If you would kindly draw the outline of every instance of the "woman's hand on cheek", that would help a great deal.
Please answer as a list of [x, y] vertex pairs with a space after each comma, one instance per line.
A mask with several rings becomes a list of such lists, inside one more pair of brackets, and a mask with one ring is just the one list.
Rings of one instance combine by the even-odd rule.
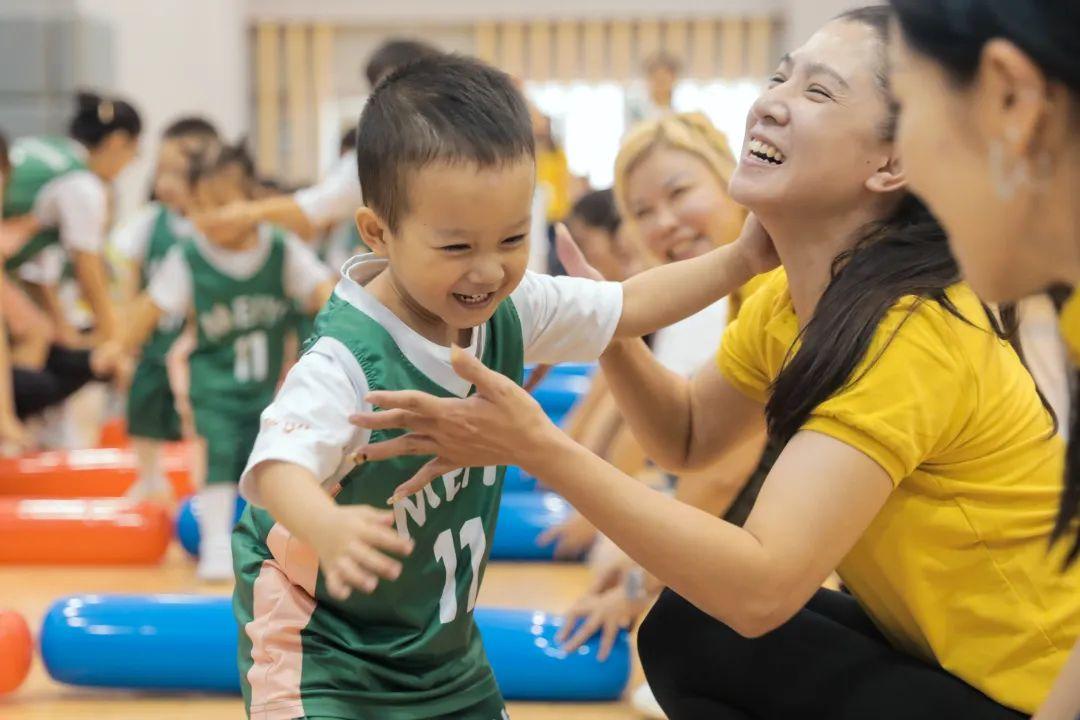
[[434, 456], [412, 478], [398, 487], [388, 502], [392, 503], [401, 497], [420, 491], [435, 478], [459, 468], [514, 464], [528, 466], [531, 460], [543, 454], [541, 447], [546, 434], [558, 431], [532, 397], [510, 379], [487, 368], [471, 354], [455, 347], [452, 352], [452, 362], [456, 373], [476, 386], [476, 393], [467, 398], [440, 398], [417, 391], [383, 391], [369, 393], [366, 400], [380, 411], [356, 414], [349, 419], [354, 424], [371, 430], [404, 429], [406, 433], [392, 439], [363, 446], [356, 451], [357, 462], [379, 461], [401, 456]]

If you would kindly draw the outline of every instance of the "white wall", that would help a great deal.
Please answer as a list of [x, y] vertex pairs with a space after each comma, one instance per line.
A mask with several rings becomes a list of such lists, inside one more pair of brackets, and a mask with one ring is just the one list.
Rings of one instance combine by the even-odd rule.
[[244, 0], [77, 0], [78, 14], [105, 24], [112, 30], [114, 75], [112, 87], [104, 89], [132, 99], [136, 103], [144, 120], [144, 139], [139, 160], [121, 178], [118, 185], [118, 213], [121, 217], [139, 205], [145, 198], [156, 151], [157, 138], [165, 125], [181, 114], [196, 113], [207, 115], [229, 137], [236, 137], [247, 128], [248, 59]]
[[798, 47], [820, 27], [832, 18], [846, 10], [870, 4], [877, 4], [878, 0], [787, 0], [786, 29], [786, 50]]

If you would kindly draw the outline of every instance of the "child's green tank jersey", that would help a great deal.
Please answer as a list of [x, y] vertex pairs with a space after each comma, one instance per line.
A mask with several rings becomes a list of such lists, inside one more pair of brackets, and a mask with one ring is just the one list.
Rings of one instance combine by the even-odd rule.
[[258, 414], [271, 400], [282, 370], [285, 339], [292, 302], [287, 296], [284, 276], [286, 247], [284, 231], [275, 228], [271, 234], [270, 248], [264, 264], [247, 278], [239, 279], [221, 271], [202, 255], [196, 242], [187, 240], [182, 247], [185, 259], [191, 271], [193, 312], [197, 335], [197, 345], [190, 358], [191, 379], [190, 392], [193, 405], [211, 407], [233, 414]]
[[[302, 636], [305, 657], [326, 659], [304, 664], [301, 686], [306, 714], [336, 716], [347, 708], [379, 708], [379, 718], [438, 717], [498, 693], [472, 614], [492, 542], [505, 467], [468, 468], [449, 474], [394, 507], [398, 532], [415, 540], [415, 551], [403, 561], [403, 572], [397, 581], [383, 581], [371, 596], [356, 591], [344, 603], [327, 595], [320, 572], [314, 589], [317, 606]], [[309, 349], [322, 337], [334, 338], [352, 353], [364, 374], [369, 390], [416, 389], [447, 398], [452, 394], [407, 360], [389, 333], [378, 322], [336, 295], [318, 316]], [[383, 506], [395, 487], [417, 471], [428, 459], [409, 457], [360, 465], [344, 476], [335, 497], [338, 504]], [[523, 341], [520, 321], [511, 301], [504, 301], [487, 324], [481, 327], [484, 364], [520, 383], [523, 375]], [[250, 507], [241, 519], [234, 544], [237, 567], [250, 568], [241, 574], [239, 587], [255, 582], [263, 561], [269, 557], [268, 536], [276, 521], [264, 510]], [[252, 663], [250, 638], [241, 633], [241, 669], [245, 674]], [[336, 690], [325, 704], [317, 698], [335, 686], [344, 671], [357, 685]], [[248, 587], [237, 591], [238, 611], [243, 619]], [[372, 441], [393, 437], [398, 432], [375, 432]]]
[[[10, 154], [12, 168], [10, 181], [4, 193], [3, 217], [15, 217], [30, 213], [41, 190], [51, 182], [69, 173], [88, 170], [79, 144], [66, 137], [42, 137], [20, 138], [13, 144]], [[60, 238], [58, 227], [43, 228], [5, 262], [5, 268], [12, 272], [36, 256], [45, 248], [58, 242]]]

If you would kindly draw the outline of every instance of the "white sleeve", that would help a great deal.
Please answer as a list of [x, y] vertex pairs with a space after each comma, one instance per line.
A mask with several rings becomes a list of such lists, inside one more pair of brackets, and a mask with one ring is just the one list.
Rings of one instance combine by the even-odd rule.
[[296, 192], [293, 197], [310, 221], [314, 224], [336, 222], [350, 217], [363, 202], [362, 193], [357, 173], [357, 162], [355, 153], [350, 153], [339, 160], [324, 179], [315, 185]]
[[144, 259], [149, 242], [159, 210], [156, 205], [150, 204], [142, 208], [115, 229], [111, 235], [111, 245], [118, 253], [128, 260], [135, 263], [141, 263]]
[[295, 464], [311, 472], [328, 489], [353, 467], [351, 454], [370, 437], [370, 432], [350, 424], [348, 419], [353, 413], [371, 409], [362, 399], [367, 393], [366, 378], [354, 356], [336, 339], [324, 337], [293, 366], [273, 402], [262, 412], [260, 430], [240, 482], [240, 495], [257, 506], [262, 502], [252, 477], [253, 470], [260, 464], [269, 461], [281, 461]]
[[334, 273], [321, 261], [310, 247], [297, 237], [291, 235], [287, 237], [285, 251], [285, 290], [288, 297], [300, 303], [305, 303], [320, 284], [334, 277]]
[[104, 184], [90, 172], [72, 172], [50, 183], [47, 188], [49, 201], [55, 204], [55, 221], [59, 230], [61, 243], [68, 251], [82, 251], [97, 254], [103, 253], [105, 242], [105, 229], [107, 214], [107, 198]]
[[610, 343], [622, 315], [623, 291], [621, 283], [599, 282], [581, 278], [557, 277], [527, 272], [521, 283], [511, 296], [521, 320], [526, 362], [555, 363], [576, 361], [583, 362], [597, 359]]
[[57, 245], [50, 245], [17, 269], [17, 275], [23, 281], [39, 285], [54, 286], [60, 283], [67, 256], [63, 248]]
[[185, 316], [192, 306], [193, 282], [189, 265], [184, 257], [182, 245], [174, 245], [168, 252], [158, 269], [149, 280], [147, 291], [153, 301], [163, 312], [166, 316], [175, 317]]

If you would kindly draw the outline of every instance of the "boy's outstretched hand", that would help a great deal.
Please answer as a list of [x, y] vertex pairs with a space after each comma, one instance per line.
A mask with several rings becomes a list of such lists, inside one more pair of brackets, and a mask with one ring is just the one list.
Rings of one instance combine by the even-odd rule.
[[338, 600], [346, 600], [354, 588], [368, 594], [375, 590], [380, 578], [395, 580], [401, 575], [402, 563], [388, 555], [406, 556], [411, 553], [414, 544], [411, 540], [400, 537], [393, 527], [394, 512], [361, 505], [340, 505], [321, 523], [321, 527], [311, 538], [313, 547], [320, 561], [328, 592]]

